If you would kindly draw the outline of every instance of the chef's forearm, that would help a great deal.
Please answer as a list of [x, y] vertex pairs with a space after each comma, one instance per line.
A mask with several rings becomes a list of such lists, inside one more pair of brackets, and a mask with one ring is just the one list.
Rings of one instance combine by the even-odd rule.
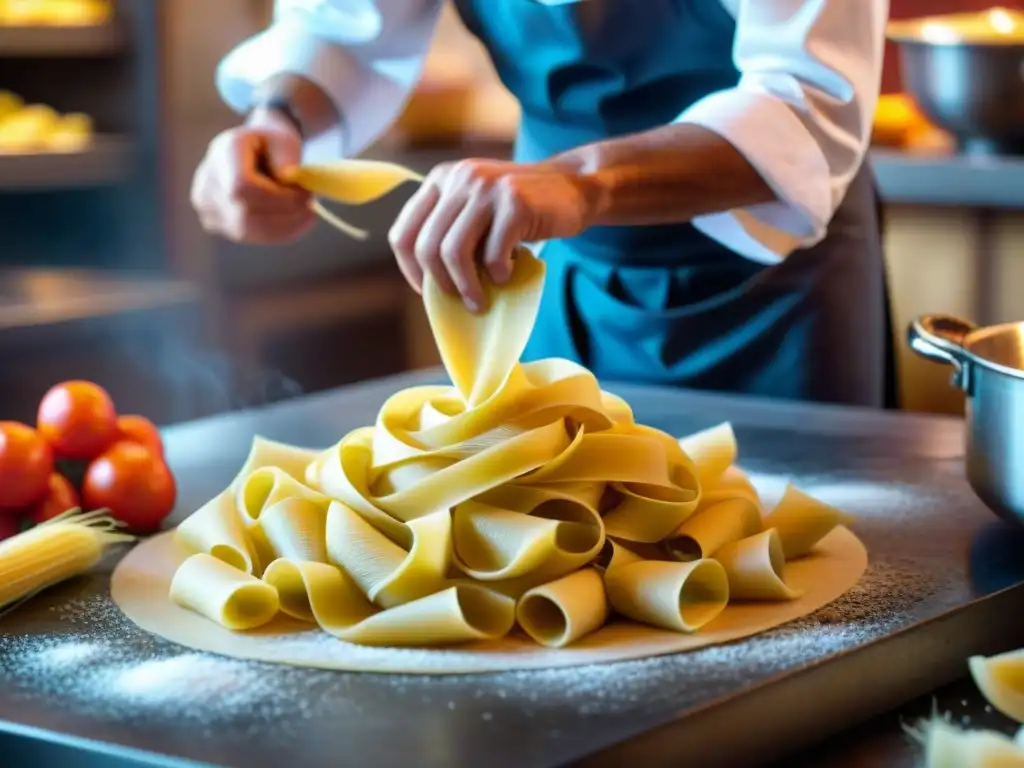
[[264, 109], [273, 109], [282, 105], [287, 105], [289, 116], [298, 123], [303, 138], [307, 140], [340, 128], [342, 120], [340, 111], [325, 92], [309, 79], [291, 73], [283, 73], [263, 82], [254, 93], [254, 112]]
[[598, 208], [593, 224], [597, 226], [650, 225], [685, 222], [697, 216], [774, 201], [776, 196], [754, 167], [729, 143], [713, 132], [695, 125], [674, 124], [626, 137], [586, 145], [555, 157], [550, 161], [574, 166], [597, 190]]

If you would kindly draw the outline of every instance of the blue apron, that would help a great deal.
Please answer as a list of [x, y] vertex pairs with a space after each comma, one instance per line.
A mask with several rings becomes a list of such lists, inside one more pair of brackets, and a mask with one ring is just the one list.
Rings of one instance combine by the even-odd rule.
[[[545, 243], [542, 252], [549, 274], [538, 320], [524, 359], [561, 356], [584, 364], [603, 380], [678, 386], [784, 398], [892, 407], [895, 397], [892, 346], [876, 197], [866, 165], [853, 183], [820, 245], [791, 254], [779, 265], [765, 266], [739, 256], [687, 224], [637, 227], [593, 227], [575, 238]], [[522, 118], [515, 151], [517, 161], [535, 162], [580, 145], [666, 125], [703, 96], [735, 85], [740, 77], [731, 57], [736, 23], [717, 0], [587, 0], [551, 6], [529, 0], [454, 0], [465, 25], [486, 46], [501, 80], [522, 105]]]

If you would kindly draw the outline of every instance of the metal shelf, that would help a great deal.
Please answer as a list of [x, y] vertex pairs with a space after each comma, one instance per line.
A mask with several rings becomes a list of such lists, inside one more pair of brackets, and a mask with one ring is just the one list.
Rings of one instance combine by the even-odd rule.
[[80, 152], [54, 153], [0, 154], [0, 192], [69, 188], [102, 185], [120, 182], [130, 174], [133, 163], [133, 144], [126, 136], [95, 136], [89, 148]]
[[124, 50], [126, 39], [119, 25], [115, 23], [106, 23], [101, 25], [72, 27], [46, 26], [10, 26], [0, 25], [0, 58], [24, 57], [43, 58], [99, 57], [116, 55]]

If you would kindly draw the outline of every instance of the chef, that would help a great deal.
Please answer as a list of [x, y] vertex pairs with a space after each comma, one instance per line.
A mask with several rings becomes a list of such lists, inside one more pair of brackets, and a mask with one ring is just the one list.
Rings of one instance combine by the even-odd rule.
[[[499, 284], [509, 277], [513, 245], [535, 242], [549, 269], [540, 313], [524, 359], [556, 356], [577, 360], [604, 379], [710, 389], [761, 396], [878, 406], [893, 405], [892, 347], [876, 195], [865, 159], [880, 82], [888, 0], [453, 0], [466, 27], [482, 42], [504, 84], [522, 105], [513, 161], [469, 159], [436, 167], [407, 203], [388, 234], [401, 271], [416, 290], [427, 273], [474, 311], [482, 306], [481, 269]], [[294, 241], [315, 223], [306, 194], [279, 181], [298, 162], [358, 155], [395, 121], [418, 78], [442, 4], [441, 0], [277, 0], [272, 25], [228, 54], [216, 72], [219, 92], [245, 123], [214, 138], [195, 176], [192, 198], [205, 229], [236, 241], [267, 244]]]

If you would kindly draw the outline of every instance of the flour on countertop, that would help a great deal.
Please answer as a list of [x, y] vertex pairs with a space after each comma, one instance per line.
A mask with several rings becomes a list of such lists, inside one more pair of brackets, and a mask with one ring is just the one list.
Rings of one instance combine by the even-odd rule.
[[[332, 716], [374, 707], [392, 695], [418, 696], [424, 706], [455, 710], [469, 680], [478, 704], [471, 716], [490, 724], [512, 705], [528, 718], [553, 707], [574, 709], [581, 715], [615, 714], [678, 700], [681, 692], [698, 703], [710, 693], [728, 692], [757, 676], [784, 671], [850, 648], [906, 624], [914, 607], [942, 584], [907, 563], [873, 562], [859, 584], [843, 597], [810, 616], [752, 638], [686, 653], [617, 663], [558, 669], [447, 677], [342, 673], [235, 660], [186, 650], [145, 633], [126, 620], [106, 595], [96, 595], [51, 609], [71, 631], [52, 635], [16, 636], [0, 634], [0, 675], [21, 688], [22, 695], [59, 695], [62, 700], [83, 705], [99, 717], [185, 719], [207, 727], [236, 720], [282, 728], [320, 713], [313, 710], [330, 696]], [[401, 655], [408, 663], [429, 666], [438, 655], [461, 651], [360, 648], [359, 653]], [[289, 640], [299, 644], [337, 645], [340, 641], [314, 628]], [[360, 694], [345, 693], [358, 684]]]

